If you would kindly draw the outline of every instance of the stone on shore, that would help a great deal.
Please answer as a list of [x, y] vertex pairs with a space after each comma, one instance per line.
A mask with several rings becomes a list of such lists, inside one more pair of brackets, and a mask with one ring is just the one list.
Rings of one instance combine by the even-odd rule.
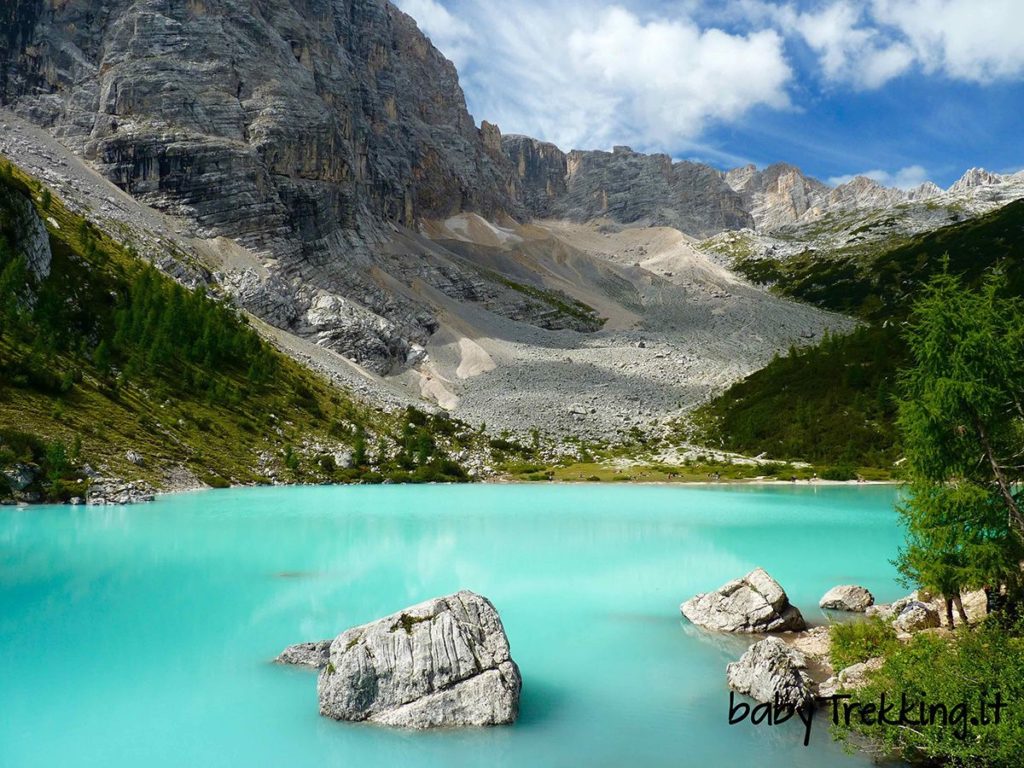
[[858, 663], [845, 668], [836, 675], [823, 682], [819, 690], [819, 698], [829, 698], [836, 695], [841, 691], [855, 691], [863, 689], [870, 681], [870, 674], [881, 669], [884, 664], [884, 658], [876, 657], [863, 662]]
[[874, 596], [864, 587], [853, 585], [840, 585], [829, 590], [820, 600], [819, 607], [823, 609], [851, 612], [865, 612], [867, 608], [874, 604]]
[[697, 626], [714, 631], [741, 633], [763, 633], [804, 630], [806, 625], [800, 611], [789, 603], [788, 597], [780, 585], [763, 569], [757, 568], [742, 578], [729, 582], [713, 592], [697, 595], [681, 605], [680, 610], [685, 617]]
[[776, 637], [770, 637], [753, 644], [737, 662], [730, 663], [727, 668], [727, 678], [729, 687], [736, 692], [747, 695], [759, 702], [801, 707], [813, 701], [815, 693], [815, 686], [808, 673], [808, 666], [804, 655]]
[[329, 652], [332, 641], [327, 640], [318, 642], [307, 642], [289, 646], [275, 659], [275, 663], [288, 665], [303, 666], [318, 669], [326, 667], [329, 661]]
[[894, 620], [910, 604], [918, 600], [918, 592], [916, 591], [909, 595], [892, 603], [888, 603], [873, 605], [867, 608], [865, 612], [868, 617], [877, 616], [885, 620]]
[[931, 605], [919, 601], [915, 601], [906, 606], [900, 613], [893, 624], [897, 631], [907, 633], [915, 632], [940, 626], [940, 619], [938, 611]]
[[521, 678], [498, 613], [486, 598], [464, 590], [456, 594], [430, 600], [387, 617], [343, 632], [330, 645], [328, 662], [317, 681], [321, 714], [338, 720], [363, 721], [390, 726], [415, 729], [512, 724], [518, 716]]

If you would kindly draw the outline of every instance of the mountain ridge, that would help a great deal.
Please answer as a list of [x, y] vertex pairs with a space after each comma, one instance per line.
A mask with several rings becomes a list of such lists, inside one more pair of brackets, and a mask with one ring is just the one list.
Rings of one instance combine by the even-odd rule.
[[[495, 408], [495, 397], [514, 393], [525, 412], [547, 407], [536, 423], [603, 437], [654, 427], [670, 411], [686, 408], [764, 364], [781, 351], [851, 327], [850, 320], [779, 298], [736, 277], [715, 249], [697, 245], [697, 238], [756, 231], [759, 218], [781, 229], [806, 226], [826, 206], [824, 217], [897, 198], [871, 182], [855, 180], [838, 194], [789, 165], [732, 175], [702, 164], [629, 150], [563, 152], [552, 144], [512, 135], [470, 116], [456, 71], [404, 13], [383, 0], [119, 0], [58, 4], [23, 0], [4, 8], [11, 33], [0, 40], [0, 99], [11, 111], [0, 147], [60, 188], [94, 171], [165, 220], [138, 235], [146, 255], [179, 280], [220, 286], [297, 356], [315, 358], [339, 380], [394, 394], [399, 403], [429, 400], [507, 429], [528, 429], [521, 418]], [[124, 201], [86, 185], [77, 201], [91, 221], [122, 227], [115, 213]], [[767, 247], [800, 247], [807, 234], [766, 239]], [[964, 182], [970, 196], [989, 188], [982, 173]], [[839, 228], [838, 239], [862, 225], [858, 212]], [[47, 130], [45, 138], [26, 128], [22, 120]], [[71, 156], [56, 151], [48, 140], [57, 139]], [[638, 410], [638, 392], [651, 406]], [[604, 387], [601, 399], [585, 391]]]

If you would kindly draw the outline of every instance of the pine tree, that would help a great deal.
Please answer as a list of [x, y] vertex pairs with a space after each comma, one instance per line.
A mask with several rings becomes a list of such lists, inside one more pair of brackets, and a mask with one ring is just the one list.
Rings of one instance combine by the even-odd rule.
[[899, 509], [908, 531], [908, 542], [897, 564], [906, 578], [947, 597], [947, 620], [952, 624], [952, 604], [964, 589], [1005, 585], [1016, 602], [1022, 595], [1021, 559], [1024, 555], [1024, 517], [1021, 513], [1024, 447], [1024, 304], [1017, 298], [1004, 298], [1004, 280], [999, 274], [990, 276], [979, 291], [966, 290], [955, 277], [945, 272], [935, 277], [913, 310], [907, 335], [913, 365], [901, 375], [898, 425], [903, 436], [909, 495]]

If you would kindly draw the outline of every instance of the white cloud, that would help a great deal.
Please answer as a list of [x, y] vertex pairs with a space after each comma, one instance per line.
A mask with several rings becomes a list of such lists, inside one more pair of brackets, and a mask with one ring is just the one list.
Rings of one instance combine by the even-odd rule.
[[752, 0], [744, 6], [751, 19], [775, 24], [781, 29], [800, 37], [818, 56], [824, 78], [829, 81], [849, 84], [859, 89], [875, 89], [905, 72], [914, 62], [915, 54], [910, 46], [883, 34], [871, 25], [865, 14], [864, 4], [841, 0], [811, 11], [799, 11], [793, 4], [777, 5]]
[[868, 178], [886, 187], [893, 187], [904, 190], [914, 189], [930, 179], [927, 170], [919, 165], [913, 165], [891, 172], [880, 170], [872, 170], [859, 173], [833, 177], [828, 180], [829, 184], [836, 186], [848, 183], [860, 176]]
[[789, 108], [787, 88], [792, 78], [780, 33], [770, 29], [735, 35], [713, 28], [701, 28], [690, 15], [690, 6], [676, 6], [672, 16], [644, 16], [617, 5], [598, 6], [579, 0], [557, 3], [534, 0], [499, 4], [486, 0], [450, 0], [446, 8], [435, 0], [400, 0], [401, 7], [416, 18], [442, 51], [457, 60], [475, 110], [507, 132], [524, 133], [555, 142], [564, 148], [607, 148], [614, 144], [681, 149], [694, 143], [711, 122], [736, 120], [758, 105], [778, 109]]
[[874, 0], [872, 11], [877, 22], [895, 28], [911, 45], [918, 61], [926, 72], [941, 72], [952, 78], [983, 83], [999, 79], [1017, 77], [1024, 73], [1024, 47], [1021, 43], [1021, 31], [1024, 26], [1024, 3], [1019, 0]]
[[825, 3], [736, 0], [729, 15], [755, 28], [775, 27], [791, 38], [800, 38], [817, 54], [824, 80], [872, 90], [916, 67], [927, 74], [939, 74], [957, 80], [982, 83], [1024, 75], [1024, 45], [1020, 45], [1020, 31], [1024, 26], [1024, 2], [1020, 0], [831, 0]]

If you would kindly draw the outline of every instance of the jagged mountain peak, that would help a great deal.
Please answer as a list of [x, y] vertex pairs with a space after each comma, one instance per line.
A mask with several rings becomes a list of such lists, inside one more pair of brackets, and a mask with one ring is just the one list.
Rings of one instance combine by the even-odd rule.
[[953, 193], [968, 191], [978, 187], [990, 186], [1002, 183], [1004, 181], [1004, 177], [998, 174], [992, 173], [982, 168], [975, 167], [970, 169], [956, 182], [948, 190]]

